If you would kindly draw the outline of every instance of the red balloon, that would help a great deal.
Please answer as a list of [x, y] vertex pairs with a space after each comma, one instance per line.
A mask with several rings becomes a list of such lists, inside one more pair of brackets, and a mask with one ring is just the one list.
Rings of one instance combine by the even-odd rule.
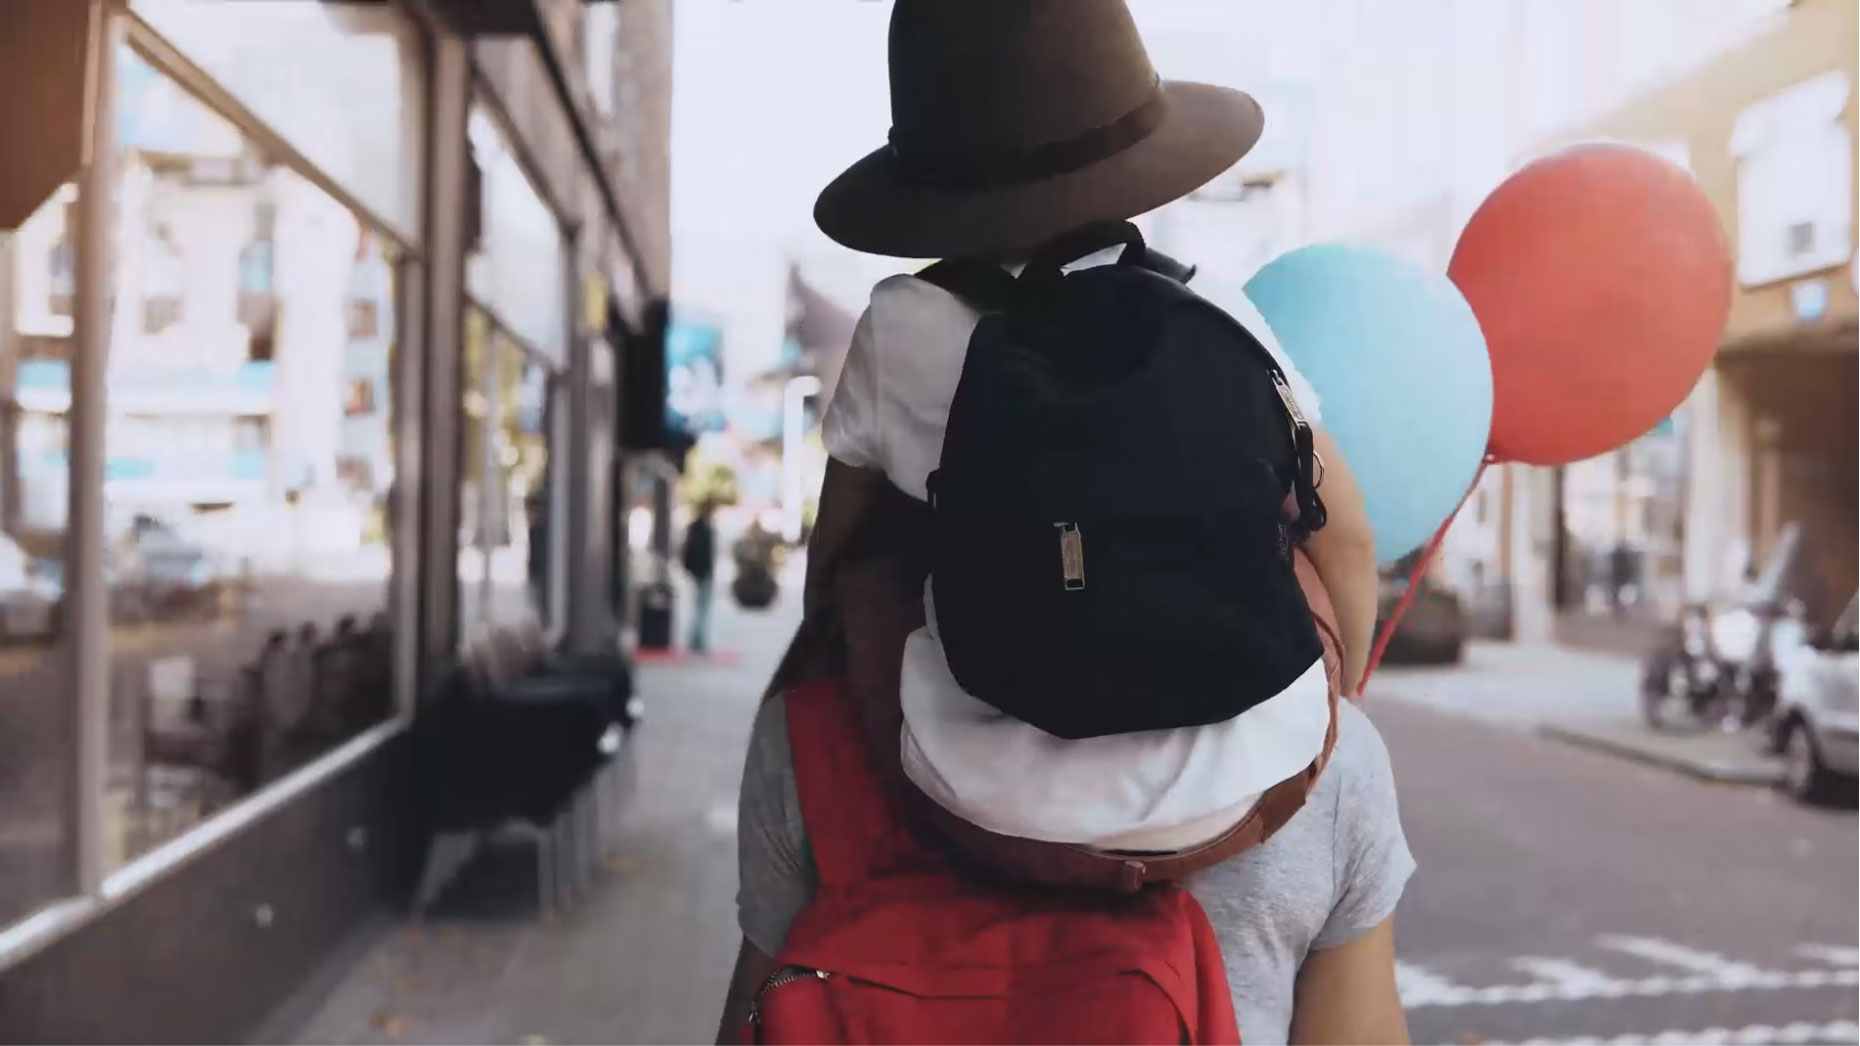
[[1544, 465], [1565, 464], [1610, 451], [1649, 431], [1680, 405], [1709, 365], [1723, 333], [1732, 294], [1732, 268], [1718, 216], [1710, 201], [1684, 170], [1646, 151], [1626, 146], [1580, 146], [1533, 163], [1509, 178], [1476, 210], [1455, 248], [1449, 272], [1480, 321], [1490, 352], [1495, 387], [1490, 454], [1498, 460]]

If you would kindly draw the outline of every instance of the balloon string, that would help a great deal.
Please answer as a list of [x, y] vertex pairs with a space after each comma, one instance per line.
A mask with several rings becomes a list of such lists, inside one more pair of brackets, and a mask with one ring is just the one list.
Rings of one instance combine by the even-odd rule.
[[1437, 554], [1449, 529], [1477, 487], [1487, 466], [1493, 459], [1488, 457], [1480, 466], [1471, 483], [1456, 506], [1432, 536], [1410, 574], [1405, 589], [1382, 626], [1372, 648], [1356, 693], [1358, 697], [1362, 696], [1372, 675], [1382, 659], [1397, 627], [1412, 605], [1418, 593], [1421, 580]]

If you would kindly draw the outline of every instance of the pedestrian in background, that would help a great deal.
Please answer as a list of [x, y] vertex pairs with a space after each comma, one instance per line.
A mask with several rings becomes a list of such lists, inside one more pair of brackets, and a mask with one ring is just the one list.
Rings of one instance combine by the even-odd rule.
[[716, 549], [714, 519], [715, 501], [708, 498], [699, 504], [696, 514], [685, 533], [682, 551], [682, 564], [692, 580], [694, 593], [688, 647], [693, 654], [708, 653], [709, 622], [713, 598]]

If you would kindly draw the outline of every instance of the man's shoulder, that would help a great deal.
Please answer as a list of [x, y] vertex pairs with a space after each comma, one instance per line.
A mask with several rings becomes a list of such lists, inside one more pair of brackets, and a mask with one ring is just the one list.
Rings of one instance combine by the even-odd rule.
[[1297, 820], [1305, 823], [1306, 829], [1318, 829], [1321, 822], [1327, 835], [1348, 827], [1369, 805], [1361, 799], [1393, 790], [1393, 778], [1387, 748], [1375, 723], [1352, 701], [1340, 700], [1337, 715], [1337, 735], [1331, 756]]
[[1379, 730], [1370, 718], [1354, 701], [1340, 700], [1338, 711], [1338, 731], [1330, 766], [1342, 778], [1361, 780], [1389, 777], [1391, 772], [1388, 750]]

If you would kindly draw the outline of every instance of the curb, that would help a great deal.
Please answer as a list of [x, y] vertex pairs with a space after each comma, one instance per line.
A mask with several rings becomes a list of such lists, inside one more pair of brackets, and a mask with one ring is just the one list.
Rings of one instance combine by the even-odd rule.
[[1733, 763], [1664, 752], [1583, 729], [1540, 723], [1535, 730], [1540, 735], [1566, 744], [1673, 771], [1698, 779], [1718, 783], [1754, 787], [1774, 787], [1782, 781], [1782, 768], [1744, 763]]

